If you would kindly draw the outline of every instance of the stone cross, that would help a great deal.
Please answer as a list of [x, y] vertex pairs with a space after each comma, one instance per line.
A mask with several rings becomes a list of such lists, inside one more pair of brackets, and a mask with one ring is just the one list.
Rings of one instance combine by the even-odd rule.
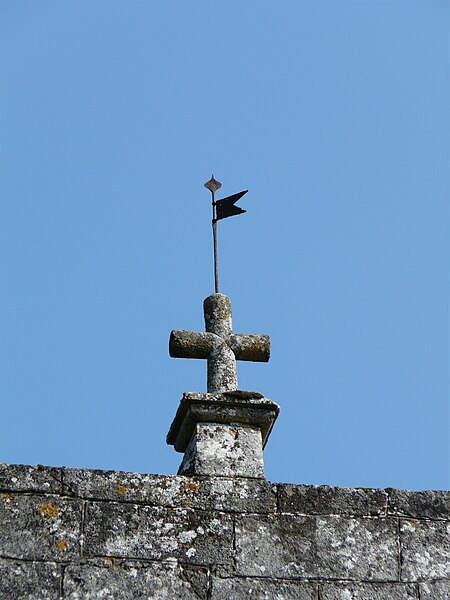
[[270, 339], [268, 335], [244, 334], [232, 334], [232, 324], [231, 301], [226, 295], [215, 293], [205, 299], [204, 304], [205, 332], [172, 331], [170, 336], [169, 351], [171, 357], [207, 359], [207, 392], [223, 392], [237, 390], [238, 386], [236, 366], [236, 360], [267, 362], [270, 357]]

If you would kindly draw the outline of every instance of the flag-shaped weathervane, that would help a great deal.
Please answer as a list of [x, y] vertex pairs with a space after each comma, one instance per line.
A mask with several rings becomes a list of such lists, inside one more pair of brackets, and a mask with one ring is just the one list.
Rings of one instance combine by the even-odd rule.
[[217, 221], [231, 216], [241, 214], [246, 212], [245, 210], [237, 206], [236, 203], [248, 190], [240, 192], [219, 200], [215, 201], [215, 192], [221, 188], [222, 184], [216, 180], [215, 180], [213, 175], [210, 180], [203, 185], [212, 192], [212, 209], [213, 213], [212, 224], [213, 232], [214, 256], [215, 293], [219, 293], [218, 278], [217, 240]]

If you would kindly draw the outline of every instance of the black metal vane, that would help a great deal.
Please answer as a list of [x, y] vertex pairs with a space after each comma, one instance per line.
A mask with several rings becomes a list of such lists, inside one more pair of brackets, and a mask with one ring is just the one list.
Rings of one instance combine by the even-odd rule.
[[239, 206], [236, 206], [236, 202], [249, 191], [247, 190], [240, 192], [219, 200], [215, 201], [215, 192], [221, 188], [222, 184], [213, 178], [215, 177], [212, 175], [211, 179], [203, 185], [212, 192], [212, 221], [213, 237], [214, 261], [215, 293], [219, 293], [218, 272], [217, 232], [217, 221], [231, 216], [241, 214], [247, 212]]
[[246, 190], [217, 201], [216, 202], [216, 208], [217, 220], [219, 220], [231, 216], [244, 213], [247, 211], [245, 210], [235, 205], [235, 204], [242, 196], [248, 192], [248, 190]]

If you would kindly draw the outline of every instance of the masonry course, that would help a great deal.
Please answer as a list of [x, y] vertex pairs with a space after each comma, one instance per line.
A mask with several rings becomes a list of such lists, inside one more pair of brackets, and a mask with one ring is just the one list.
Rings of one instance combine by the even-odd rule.
[[450, 492], [416, 492], [388, 489], [357, 489], [270, 483], [263, 479], [231, 477], [195, 477], [154, 475], [38, 466], [0, 465], [0, 598], [56, 599], [61, 598], [187, 598], [213, 600], [233, 598], [332, 599], [447, 599], [450, 595]]
[[98, 598], [101, 591], [103, 598], [304, 598], [437, 599], [449, 597], [450, 559], [449, 554], [450, 496], [448, 492], [409, 492], [401, 490], [357, 489], [270, 483], [263, 479], [148, 475], [96, 470], [0, 465], [0, 598]]

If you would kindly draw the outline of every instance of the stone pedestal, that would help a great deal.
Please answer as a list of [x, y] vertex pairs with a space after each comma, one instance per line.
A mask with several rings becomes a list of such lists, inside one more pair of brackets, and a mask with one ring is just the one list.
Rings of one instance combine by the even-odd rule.
[[187, 448], [181, 465], [177, 474], [183, 475], [192, 474], [214, 476], [229, 476], [263, 478], [264, 470], [261, 433], [260, 428], [243, 425], [229, 425], [209, 423], [197, 423], [195, 432]]
[[222, 393], [185, 393], [183, 397], [167, 437], [167, 443], [173, 445], [177, 451], [185, 454], [178, 473], [183, 474], [264, 478], [263, 450], [279, 412], [279, 405], [257, 393], [236, 390]]

